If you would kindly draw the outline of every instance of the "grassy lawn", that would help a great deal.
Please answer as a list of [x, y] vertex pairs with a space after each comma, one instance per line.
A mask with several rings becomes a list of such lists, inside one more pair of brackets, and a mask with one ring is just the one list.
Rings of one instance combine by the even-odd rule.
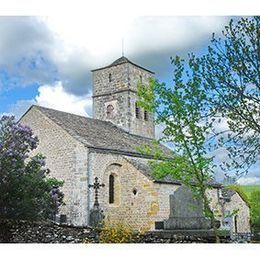
[[255, 185], [257, 186], [241, 186], [241, 187], [248, 197], [249, 199], [251, 194], [251, 193], [255, 191], [260, 191], [260, 185]]

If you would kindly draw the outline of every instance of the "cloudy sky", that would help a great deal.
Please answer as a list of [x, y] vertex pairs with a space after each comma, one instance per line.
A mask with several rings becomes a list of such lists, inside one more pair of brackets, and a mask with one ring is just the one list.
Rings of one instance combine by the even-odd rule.
[[[230, 17], [220, 16], [211, 17], [201, 16], [174, 16], [133, 16], [126, 14], [119, 16], [105, 16], [101, 20], [100, 16], [90, 15], [77, 15], [70, 19], [66, 16], [32, 16], [28, 17], [14, 16], [0, 16], [0, 114], [7, 113], [15, 114], [18, 119], [32, 104], [36, 104], [86, 116], [92, 116], [92, 103], [91, 96], [92, 92], [91, 75], [90, 70], [110, 64], [122, 55], [122, 39], [124, 39], [124, 53], [130, 60], [155, 72], [157, 78], [165, 82], [170, 82], [172, 68], [170, 62], [170, 56], [180, 55], [184, 57], [190, 52], [194, 52], [198, 54], [204, 53], [211, 37], [212, 32], [220, 33], [224, 26], [229, 21]], [[258, 167], [253, 169], [243, 182], [260, 182]], [[219, 160], [223, 159], [223, 153], [219, 153]]]
[[113, 19], [102, 19], [92, 16], [88, 17], [80, 16], [74, 17], [68, 24], [66, 15], [62, 17], [53, 16], [49, 17], [0, 17], [0, 113], [6, 112], [15, 113], [18, 117], [33, 103], [63, 110], [83, 115], [91, 115], [91, 69], [107, 65], [122, 55], [122, 39], [124, 39], [124, 54], [131, 60], [156, 72], [156, 76], [165, 81], [169, 80], [171, 68], [170, 57], [177, 54], [185, 56], [189, 51], [203, 52], [213, 32], [219, 32], [228, 21], [228, 17], [135, 17], [127, 16]]

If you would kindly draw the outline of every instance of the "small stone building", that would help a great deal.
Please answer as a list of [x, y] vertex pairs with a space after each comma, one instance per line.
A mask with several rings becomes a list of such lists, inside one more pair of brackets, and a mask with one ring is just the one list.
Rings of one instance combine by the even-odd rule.
[[[110, 65], [93, 71], [93, 104], [94, 118], [88, 118], [34, 105], [21, 117], [20, 122], [29, 125], [39, 138], [40, 143], [34, 153], [41, 153], [46, 156], [46, 162], [52, 176], [64, 181], [63, 191], [65, 195], [65, 204], [62, 208], [60, 214], [66, 215], [68, 223], [78, 226], [89, 225], [89, 214], [94, 202], [94, 191], [88, 188], [88, 184], [93, 184], [95, 177], [106, 186], [99, 190], [99, 202], [106, 218], [111, 221], [116, 221], [132, 225], [134, 229], [145, 230], [154, 230], [156, 221], [162, 221], [168, 218], [170, 210], [169, 195], [173, 194], [181, 185], [178, 181], [168, 178], [157, 180], [152, 175], [148, 162], [152, 159], [142, 154], [138, 149], [144, 145], [152, 145], [154, 138], [154, 118], [152, 114], [137, 106], [137, 83], [148, 84], [149, 79], [154, 73], [129, 61], [126, 57], [121, 57]], [[221, 203], [221, 185], [212, 182], [213, 189], [209, 190], [209, 195], [212, 199], [212, 208], [219, 213], [220, 221], [224, 224], [224, 207], [239, 209], [237, 220], [237, 232], [250, 232], [249, 217], [249, 209], [247, 205], [238, 194], [229, 202]], [[172, 151], [161, 144], [162, 149], [166, 155], [170, 155]]]

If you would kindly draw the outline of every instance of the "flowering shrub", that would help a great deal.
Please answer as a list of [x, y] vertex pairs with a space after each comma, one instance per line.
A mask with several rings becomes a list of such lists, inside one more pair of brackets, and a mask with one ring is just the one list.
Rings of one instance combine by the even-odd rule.
[[133, 242], [137, 239], [138, 239], [140, 234], [137, 232], [133, 230], [131, 226], [123, 223], [118, 222], [105, 222], [102, 228], [101, 229], [99, 239], [100, 239], [100, 243], [129, 243]]
[[37, 138], [29, 127], [15, 122], [14, 116], [2, 116], [0, 119], [0, 218], [19, 219], [30, 219], [37, 220], [46, 218], [55, 214], [62, 203], [63, 195], [59, 188], [64, 183], [54, 178], [47, 178], [49, 171], [45, 166], [45, 157], [39, 154], [29, 159], [29, 153], [35, 149], [36, 149], [39, 142]]

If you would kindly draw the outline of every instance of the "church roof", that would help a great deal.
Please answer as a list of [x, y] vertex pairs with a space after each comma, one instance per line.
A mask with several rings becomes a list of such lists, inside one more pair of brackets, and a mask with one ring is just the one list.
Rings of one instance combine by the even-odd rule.
[[[137, 158], [126, 158], [126, 160], [130, 162], [133, 166], [141, 172], [147, 177], [152, 180], [158, 183], [172, 184], [181, 185], [181, 182], [168, 175], [168, 176], [165, 177], [160, 179], [154, 178], [156, 177], [152, 174], [152, 170], [149, 164], [148, 160], [141, 159], [141, 160]], [[210, 179], [208, 183], [210, 185], [215, 188], [220, 188], [223, 186], [219, 183], [215, 182], [215, 181]]]
[[155, 73], [151, 71], [132, 62], [127, 58], [124, 56], [123, 56], [119, 58], [110, 64], [110, 65], [103, 67], [97, 69], [91, 70], [92, 72], [108, 68], [119, 65], [126, 63], [129, 63], [135, 66], [151, 73], [153, 74]]
[[226, 198], [231, 198], [235, 193], [236, 195], [236, 191], [235, 191], [231, 189], [223, 189], [222, 192], [222, 196]]
[[[126, 131], [116, 126], [110, 122], [100, 120], [63, 112], [56, 110], [48, 108], [33, 105], [27, 112], [34, 107], [61, 127], [76, 139], [88, 147], [117, 153], [136, 156], [141, 157], [147, 157], [136, 150], [143, 145], [148, 145], [152, 147], [153, 139], [143, 137], [136, 135], [130, 134]], [[166, 156], [172, 155], [172, 151], [165, 146], [161, 145], [161, 147], [164, 152]]]
[[127, 58], [123, 56], [121, 57], [113, 62], [114, 63], [112, 63], [108, 66], [114, 66], [126, 63], [130, 63], [129, 59], [127, 59]]
[[157, 179], [153, 176], [151, 167], [149, 165], [148, 161], [141, 161], [137, 159], [131, 158], [130, 160], [128, 157], [127, 161], [129, 161], [134, 167], [140, 171], [147, 177], [150, 179], [154, 180], [156, 182], [165, 183], [181, 185], [182, 184], [178, 181], [174, 179], [170, 176], [167, 176], [161, 179]]

